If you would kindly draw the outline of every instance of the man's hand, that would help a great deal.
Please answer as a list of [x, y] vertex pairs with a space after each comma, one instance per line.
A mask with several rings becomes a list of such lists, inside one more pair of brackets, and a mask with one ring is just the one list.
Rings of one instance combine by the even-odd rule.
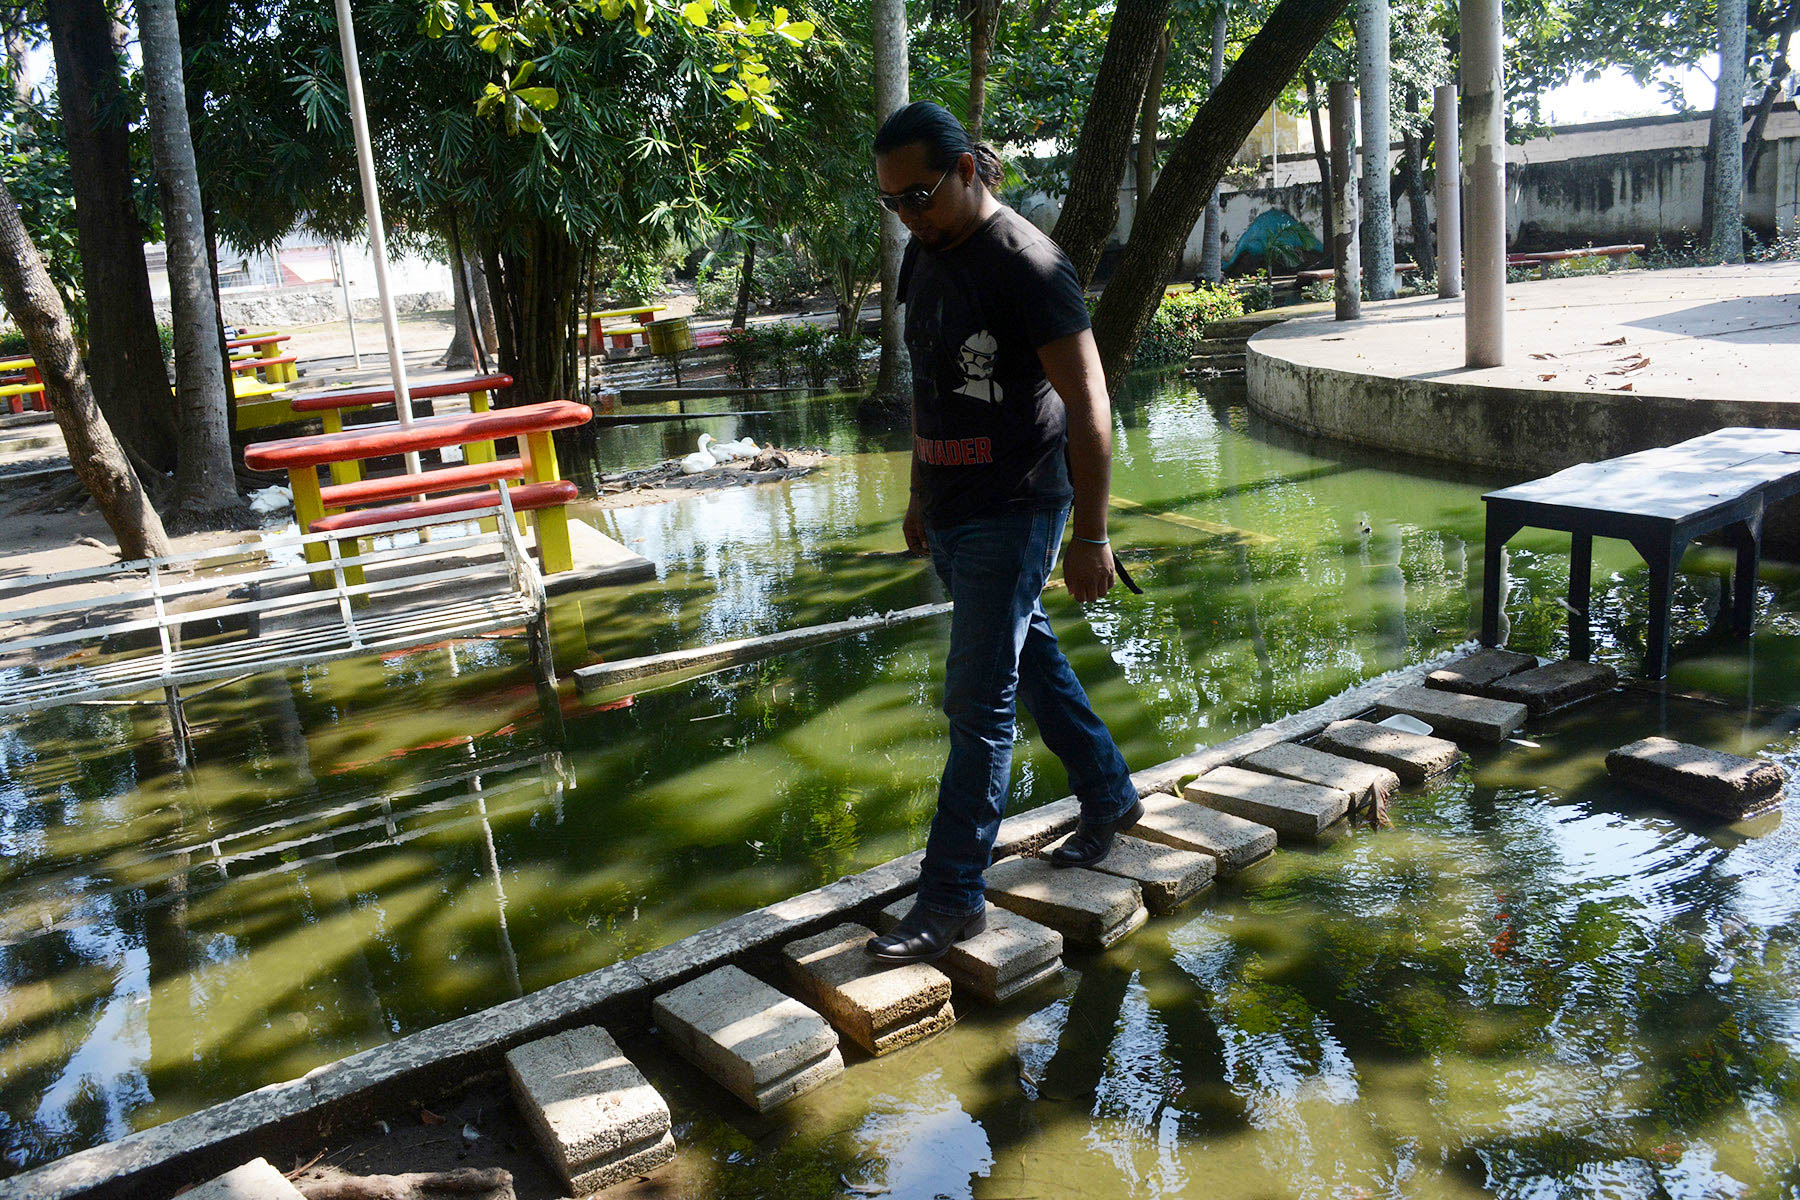
[[922, 506], [915, 493], [910, 501], [903, 520], [903, 534], [909, 553], [922, 557], [929, 555], [929, 548], [926, 538], [922, 515]]
[[1110, 546], [1072, 539], [1065, 555], [1064, 576], [1069, 593], [1073, 599], [1083, 603], [1096, 600], [1105, 595], [1116, 580]]

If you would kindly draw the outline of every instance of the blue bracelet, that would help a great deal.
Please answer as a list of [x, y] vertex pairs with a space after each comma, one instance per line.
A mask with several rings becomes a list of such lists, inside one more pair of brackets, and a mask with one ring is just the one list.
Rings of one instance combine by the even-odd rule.
[[1096, 539], [1087, 538], [1079, 535], [1073, 535], [1073, 540], [1096, 545], [1110, 545], [1110, 538]]

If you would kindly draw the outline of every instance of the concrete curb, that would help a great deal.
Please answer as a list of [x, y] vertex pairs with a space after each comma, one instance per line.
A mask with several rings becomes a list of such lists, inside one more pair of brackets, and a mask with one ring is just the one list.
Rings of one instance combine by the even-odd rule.
[[[653, 997], [731, 961], [772, 963], [782, 945], [850, 919], [872, 923], [881, 907], [913, 890], [922, 850], [730, 920], [661, 948], [327, 1064], [297, 1079], [274, 1084], [1, 1181], [0, 1200], [131, 1200], [170, 1195], [183, 1184], [208, 1179], [255, 1157], [313, 1145], [332, 1129], [453, 1089], [467, 1080], [501, 1071], [506, 1050], [575, 1027], [623, 1018], [647, 1024]], [[1139, 792], [1173, 791], [1181, 781], [1276, 743], [1315, 735], [1333, 720], [1365, 712], [1385, 693], [1413, 683], [1470, 647], [1465, 644], [1428, 661], [1382, 675], [1312, 708], [1132, 775]], [[1079, 803], [1071, 796], [1005, 820], [995, 846], [996, 857], [1034, 852], [1072, 830], [1079, 818]]]

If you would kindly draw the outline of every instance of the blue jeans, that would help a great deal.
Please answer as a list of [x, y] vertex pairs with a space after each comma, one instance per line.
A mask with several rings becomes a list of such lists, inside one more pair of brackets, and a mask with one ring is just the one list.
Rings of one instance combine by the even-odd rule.
[[1055, 562], [1067, 514], [1065, 510], [1004, 515], [926, 531], [934, 566], [954, 603], [943, 707], [950, 725], [950, 747], [920, 878], [918, 900], [929, 910], [949, 916], [973, 912], [983, 904], [983, 872], [988, 865], [1009, 789], [1016, 700], [1024, 699], [1048, 747], [1063, 762], [1086, 821], [1115, 821], [1138, 799], [1125, 762], [1057, 644], [1039, 595]]

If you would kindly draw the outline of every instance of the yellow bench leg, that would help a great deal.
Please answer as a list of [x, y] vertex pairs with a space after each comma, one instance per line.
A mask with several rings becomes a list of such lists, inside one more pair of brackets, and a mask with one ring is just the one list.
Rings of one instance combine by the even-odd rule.
[[[472, 464], [485, 464], [497, 461], [497, 453], [492, 440], [469, 443], [465, 448], [465, 460]], [[485, 391], [470, 392], [470, 407], [472, 413], [485, 413], [491, 410], [490, 394]]]
[[[533, 512], [533, 524], [536, 534], [541, 568], [546, 575], [571, 570], [573, 565], [566, 507], [561, 504]], [[525, 435], [526, 479], [530, 483], [549, 482], [559, 479], [554, 447], [550, 431], [537, 431]]]
[[[311, 466], [292, 468], [289, 475], [297, 525], [302, 536], [309, 533], [312, 522], [324, 518], [325, 512], [316, 468]], [[310, 543], [304, 546], [304, 558], [310, 563], [329, 562], [330, 550], [322, 543]], [[316, 588], [328, 589], [335, 586], [331, 573], [313, 573], [312, 580]]]
[[[333, 483], [338, 485], [361, 481], [360, 459], [330, 463], [329, 470]], [[322, 427], [326, 433], [342, 433], [343, 426], [341, 410], [327, 409], [321, 412]]]

